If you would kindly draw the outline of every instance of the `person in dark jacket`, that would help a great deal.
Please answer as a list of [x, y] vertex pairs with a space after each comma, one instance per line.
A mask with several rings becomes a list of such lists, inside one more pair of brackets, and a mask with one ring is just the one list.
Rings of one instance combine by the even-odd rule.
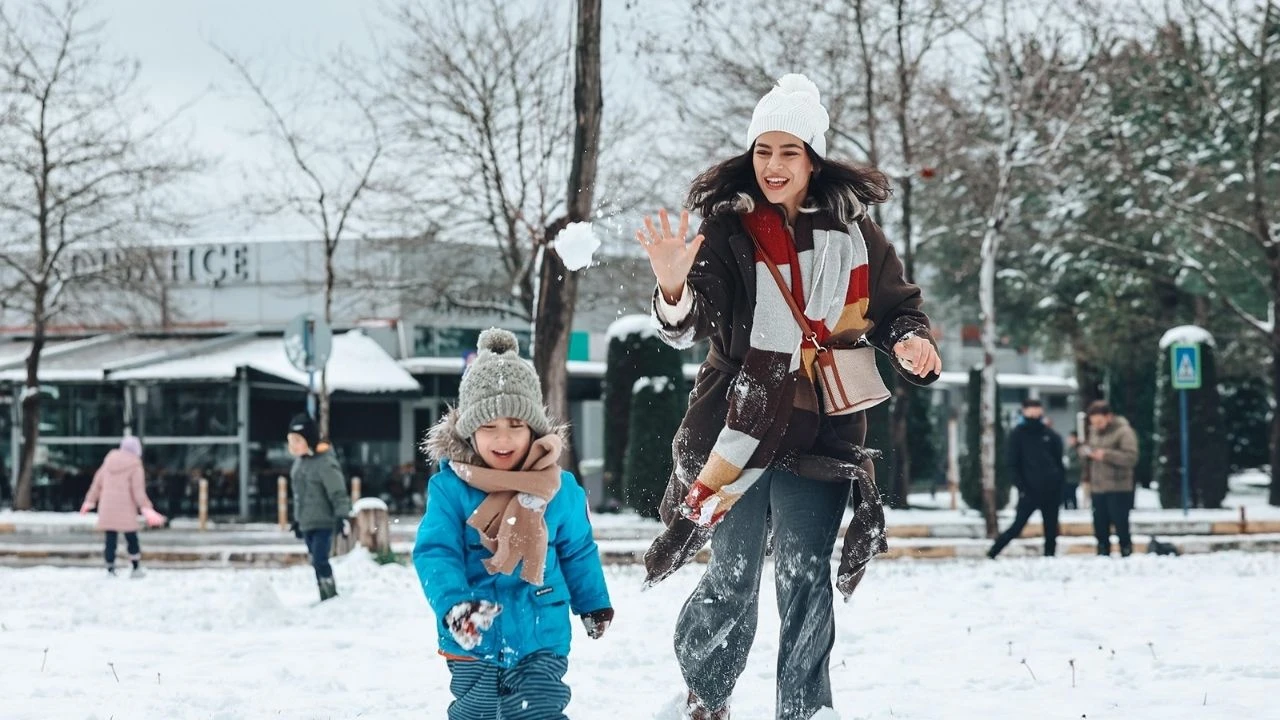
[[1077, 492], [1081, 481], [1082, 467], [1082, 462], [1079, 455], [1080, 440], [1077, 432], [1073, 431], [1068, 434], [1065, 456], [1065, 482], [1063, 487], [1062, 502], [1063, 509], [1079, 509]]
[[[652, 308], [664, 342], [681, 349], [708, 338], [711, 348], [697, 375], [688, 410], [673, 443], [674, 470], [658, 512], [667, 527], [644, 556], [652, 579], [659, 580], [710, 536], [713, 559], [676, 621], [675, 650], [688, 691], [686, 714], [695, 720], [728, 719], [729, 701], [755, 636], [762, 574], [771, 535], [780, 628], [776, 718], [806, 720], [833, 703], [829, 662], [835, 631], [830, 560], [851, 491], [856, 499], [834, 584], [846, 597], [859, 583], [872, 556], [887, 549], [881, 510], [864, 449], [867, 406], [836, 407], [827, 395], [879, 381], [874, 361], [878, 349], [904, 379], [923, 386], [937, 379], [942, 366], [922, 304], [921, 289], [906, 280], [901, 262], [867, 208], [888, 199], [891, 185], [881, 172], [828, 158], [825, 137], [830, 121], [817, 87], [804, 76], [789, 73], [757, 103], [739, 154], [714, 166], [694, 180], [686, 205], [704, 218], [690, 243], [686, 211], [675, 233], [664, 209], [637, 234], [657, 279]], [[836, 377], [819, 367], [828, 357], [863, 358], [863, 366]]]
[[1043, 422], [1043, 408], [1040, 400], [1028, 398], [1022, 402], [1023, 420], [1009, 433], [1007, 455], [1013, 483], [1019, 494], [1014, 521], [1004, 533], [999, 536], [989, 551], [988, 556], [993, 559], [1014, 539], [1020, 535], [1032, 514], [1038, 510], [1042, 515], [1044, 532], [1044, 556], [1055, 555], [1058, 527], [1058, 514], [1065, 478], [1063, 462], [1063, 442], [1060, 436]]
[[291, 420], [287, 437], [289, 451], [295, 458], [290, 474], [293, 497], [294, 519], [292, 525], [295, 535], [306, 543], [316, 576], [321, 602], [337, 596], [336, 583], [329, 560], [329, 552], [335, 531], [349, 536], [350, 528], [349, 516], [351, 505], [342, 469], [328, 442], [322, 442], [315, 421], [308, 414], [299, 414]]

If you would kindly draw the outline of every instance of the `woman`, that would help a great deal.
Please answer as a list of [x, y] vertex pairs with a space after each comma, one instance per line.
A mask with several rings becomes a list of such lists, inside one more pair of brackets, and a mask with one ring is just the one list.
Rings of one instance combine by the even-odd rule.
[[[865, 342], [889, 354], [897, 371], [919, 385], [934, 381], [941, 368], [917, 287], [904, 281], [901, 263], [877, 226], [867, 217], [867, 206], [888, 199], [890, 187], [882, 173], [826, 159], [825, 135], [830, 121], [815, 86], [801, 75], [786, 75], [756, 106], [746, 138], [747, 152], [714, 166], [695, 179], [686, 204], [705, 219], [695, 238], [687, 244], [688, 212], [682, 213], [678, 234], [672, 232], [665, 210], [637, 234], [658, 280], [653, 309], [668, 343], [681, 349], [707, 337], [712, 347], [697, 377], [687, 413], [673, 445], [675, 468], [660, 510], [670, 534], [691, 518], [714, 529], [712, 562], [679, 616], [674, 645], [688, 689], [688, 715], [696, 720], [728, 718], [728, 698], [744, 666], [756, 629], [759, 582], [765, 555], [773, 549], [780, 620], [777, 718], [808, 718], [832, 703], [828, 664], [834, 637], [833, 598], [829, 561], [853, 480], [859, 481], [854, 526], [847, 534], [837, 586], [848, 595], [858, 583], [872, 554], [885, 551], [882, 512], [866, 467], [864, 412], [837, 415], [824, 410], [814, 365], [820, 348], [854, 348]], [[646, 557], [646, 564], [667, 563], [682, 541], [661, 536]], [[803, 331], [780, 287], [783, 280], [813, 329]], [[778, 266], [777, 280], [765, 259]]]
[[149, 526], [156, 527], [164, 524], [165, 517], [155, 511], [145, 489], [145, 474], [142, 461], [142, 446], [136, 436], [125, 436], [117, 449], [109, 451], [93, 479], [80, 511], [84, 515], [97, 506], [97, 529], [105, 531], [104, 558], [108, 575], [116, 576], [115, 559], [119, 533], [123, 531], [132, 567], [131, 578], [141, 578], [145, 574], [140, 564], [141, 558], [137, 517], [140, 510]]

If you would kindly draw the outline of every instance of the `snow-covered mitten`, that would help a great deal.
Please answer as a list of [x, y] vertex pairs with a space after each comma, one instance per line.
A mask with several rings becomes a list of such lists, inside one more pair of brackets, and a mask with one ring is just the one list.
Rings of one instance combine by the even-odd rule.
[[581, 619], [585, 627], [590, 638], [595, 639], [599, 639], [609, 627], [614, 616], [614, 610], [611, 608], [604, 608], [582, 615]]
[[168, 518], [151, 508], [142, 508], [142, 514], [148, 526], [153, 528], [163, 526]]
[[714, 527], [723, 517], [731, 503], [725, 502], [725, 496], [699, 481], [695, 481], [691, 486], [685, 498], [678, 509], [681, 515], [691, 520], [698, 525], [708, 527]]
[[296, 520], [290, 523], [290, 528], [293, 533], [297, 539], [304, 539], [304, 534], [301, 530], [299, 525]]
[[481, 600], [479, 601], [466, 601], [453, 606], [446, 615], [445, 623], [455, 641], [465, 650], [471, 650], [480, 644], [482, 633], [491, 627], [495, 618], [502, 610], [502, 606], [489, 601]]
[[349, 537], [351, 533], [351, 522], [346, 518], [338, 518], [335, 523], [335, 530], [343, 537]]

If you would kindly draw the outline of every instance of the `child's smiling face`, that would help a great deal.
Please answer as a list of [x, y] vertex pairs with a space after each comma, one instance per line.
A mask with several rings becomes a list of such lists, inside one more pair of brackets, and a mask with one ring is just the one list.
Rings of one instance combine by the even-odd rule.
[[475, 449], [488, 467], [498, 470], [513, 470], [519, 468], [527, 455], [532, 443], [532, 431], [526, 422], [516, 418], [502, 417], [480, 426], [473, 437]]

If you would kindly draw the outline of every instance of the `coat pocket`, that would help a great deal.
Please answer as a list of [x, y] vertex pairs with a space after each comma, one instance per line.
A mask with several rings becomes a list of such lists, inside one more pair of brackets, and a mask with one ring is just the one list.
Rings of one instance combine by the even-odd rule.
[[540, 646], [544, 648], [549, 648], [568, 644], [571, 634], [569, 604], [569, 592], [565, 585], [546, 585], [541, 587], [531, 588], [534, 627], [533, 634]]

